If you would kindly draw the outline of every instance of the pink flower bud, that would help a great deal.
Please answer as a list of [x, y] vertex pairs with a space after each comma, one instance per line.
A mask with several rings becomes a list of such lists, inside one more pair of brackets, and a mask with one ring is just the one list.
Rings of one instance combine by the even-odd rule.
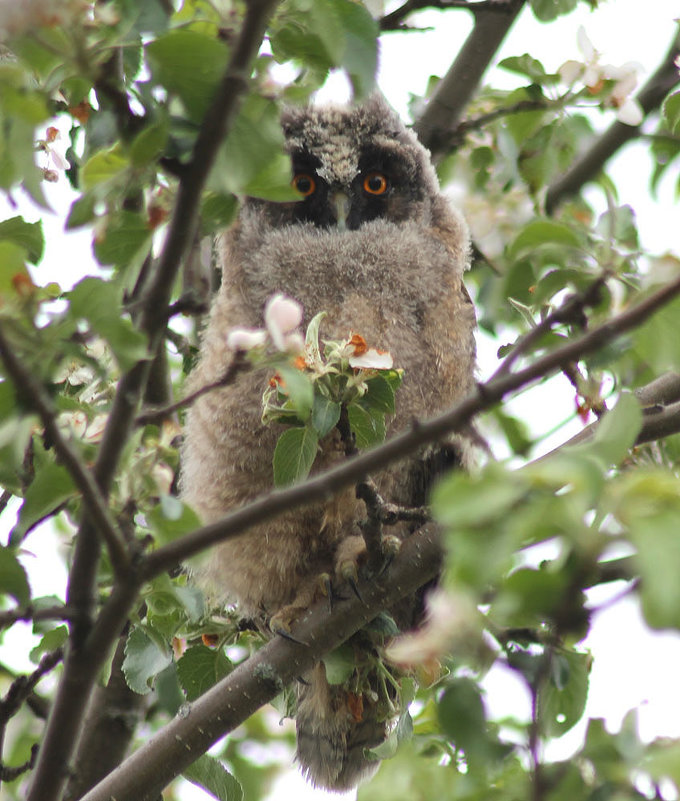
[[235, 351], [248, 351], [264, 344], [266, 340], [266, 332], [261, 329], [256, 329], [234, 328], [229, 331], [227, 335], [227, 344], [229, 348]]

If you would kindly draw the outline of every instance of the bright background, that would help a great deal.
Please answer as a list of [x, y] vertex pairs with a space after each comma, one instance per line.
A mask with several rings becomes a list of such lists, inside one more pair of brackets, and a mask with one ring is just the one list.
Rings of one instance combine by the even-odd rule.
[[[643, 623], [637, 602], [625, 593], [625, 584], [621, 582], [592, 591], [589, 596], [594, 615], [590, 632], [583, 644], [594, 656], [585, 721], [549, 747], [548, 757], [565, 759], [579, 747], [588, 717], [604, 717], [608, 730], [617, 731], [626, 713], [636, 710], [640, 735], [646, 740], [661, 736], [680, 737], [680, 634], [650, 632]], [[580, 4], [575, 12], [547, 26], [537, 22], [528, 9], [522, 11], [497, 59], [529, 52], [551, 73], [568, 59], [583, 59], [577, 45], [577, 29], [582, 25], [601, 56], [601, 62], [618, 66], [631, 61], [639, 63], [641, 84], [649, 77], [668, 48], [680, 10], [675, 0], [605, 0], [595, 12]], [[444, 12], [426, 11], [410, 18], [410, 24], [433, 29], [422, 33], [390, 34], [383, 37], [378, 84], [392, 105], [407, 120], [409, 94], [423, 95], [430, 74], [443, 76], [472, 27], [471, 16], [462, 10]], [[630, 203], [636, 211], [642, 249], [657, 255], [677, 247], [674, 185], [677, 175], [666, 174], [654, 199], [649, 196], [650, 163], [645, 142], [628, 144], [607, 167], [619, 191], [619, 203]], [[32, 272], [35, 282], [46, 283], [55, 279], [66, 289], [94, 268], [89, 231], [63, 232], [64, 218], [75, 196], [63, 178], [58, 184], [45, 184], [45, 193], [55, 213], [40, 211], [17, 193], [18, 209], [0, 201], [1, 218], [22, 214], [28, 221], [43, 220], [47, 250], [42, 264]], [[542, 387], [530, 390], [508, 406], [538, 434], [574, 414], [573, 389], [559, 376]], [[57, 537], [47, 528], [31, 533], [24, 561], [34, 593], [64, 596], [66, 577]], [[484, 682], [489, 717], [530, 717], [529, 697], [524, 686], [511, 672], [495, 667]], [[292, 766], [273, 786], [269, 798], [302, 801], [353, 798], [355, 793], [329, 795], [308, 786]], [[0, 660], [19, 670], [33, 669], [27, 657], [31, 626], [18, 623], [5, 637]], [[479, 336], [479, 378], [488, 378], [495, 368], [497, 343]], [[335, 75], [321, 93], [322, 100], [345, 100], [348, 92], [344, 77]], [[521, 78], [492, 67], [486, 76], [495, 87], [510, 88], [521, 85]], [[19, 506], [14, 502], [0, 518], [0, 539], [5, 542]], [[185, 801], [205, 801], [207, 794], [188, 784], [181, 794]], [[567, 432], [545, 441], [543, 450], [549, 450], [580, 427], [576, 420]], [[587, 198], [597, 210], [605, 211], [604, 197], [596, 190], [587, 190]], [[595, 115], [594, 122], [602, 130], [615, 120], [613, 112]], [[551, 555], [543, 549], [533, 555], [537, 562]], [[458, 193], [455, 201], [464, 208], [466, 199]], [[262, 752], [258, 758], [267, 759], [274, 755]]]

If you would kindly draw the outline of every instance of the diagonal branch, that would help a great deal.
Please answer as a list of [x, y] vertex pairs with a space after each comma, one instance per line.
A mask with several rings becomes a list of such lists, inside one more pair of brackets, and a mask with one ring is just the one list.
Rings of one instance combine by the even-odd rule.
[[[554, 182], [548, 189], [545, 202], [547, 213], [552, 214], [556, 207], [568, 197], [577, 194], [585, 184], [595, 179], [608, 160], [629, 141], [641, 135], [642, 131], [640, 126], [631, 126], [617, 121], [574, 163], [570, 170]], [[658, 108], [667, 94], [679, 81], [675, 60], [680, 52], [680, 33], [678, 33], [660, 65], [641, 90], [636, 98], [646, 115]]]
[[641, 324], [657, 310], [680, 294], [680, 276], [640, 302], [588, 332], [537, 359], [530, 365], [514, 373], [497, 377], [484, 384], [479, 384], [476, 390], [445, 413], [426, 421], [414, 423], [411, 428], [380, 446], [365, 452], [290, 488], [272, 491], [214, 523], [205, 526], [180, 539], [165, 545], [147, 556], [140, 567], [140, 574], [147, 579], [224, 540], [242, 533], [249, 527], [270, 519], [283, 512], [311, 502], [322, 501], [343, 488], [354, 484], [373, 472], [415, 451], [423, 445], [436, 441], [470, 423], [474, 416], [498, 403], [511, 393], [541, 379], [599, 349], [619, 336]]
[[503, 4], [497, 3], [497, 10], [479, 9], [475, 16], [475, 25], [450, 68], [438, 84], [422, 115], [415, 122], [413, 127], [421, 143], [430, 150], [435, 161], [443, 156], [450, 137], [450, 133], [457, 125], [465, 108], [477, 89], [483, 75], [524, 4], [525, 0], [507, 0]]
[[336, 603], [330, 613], [326, 603], [317, 604], [296, 626], [293, 632], [299, 643], [278, 636], [196, 701], [186, 706], [186, 713], [178, 716], [87, 794], [80, 801], [154, 801], [165, 786], [191, 764], [216, 741], [244, 721], [261, 706], [274, 698], [287, 684], [306, 672], [322, 657], [368, 623], [383, 609], [389, 607], [401, 598], [414, 592], [438, 573], [441, 560], [441, 550], [436, 525], [427, 525], [405, 542], [390, 568], [381, 577], [363, 581], [358, 585], [363, 601], [352, 595]]

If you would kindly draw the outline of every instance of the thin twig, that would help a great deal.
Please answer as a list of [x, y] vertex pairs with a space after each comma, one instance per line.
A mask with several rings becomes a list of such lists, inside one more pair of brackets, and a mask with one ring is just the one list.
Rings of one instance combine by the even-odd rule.
[[42, 608], [36, 608], [30, 605], [16, 609], [10, 610], [0, 612], [0, 629], [6, 628], [19, 621], [29, 621], [63, 620], [68, 621], [76, 614], [76, 610], [64, 605]]
[[182, 408], [187, 408], [204, 395], [216, 389], [227, 386], [233, 382], [238, 374], [249, 368], [251, 364], [245, 358], [243, 352], [237, 352], [224, 373], [219, 379], [203, 386], [176, 402], [162, 407], [145, 409], [135, 419], [136, 426], [143, 426], [163, 420]]
[[57, 411], [44, 387], [24, 365], [16, 353], [0, 324], [0, 354], [9, 375], [22, 397], [38, 414], [45, 430], [59, 458], [66, 468], [80, 491], [100, 534], [105, 541], [114, 571], [118, 575], [126, 570], [129, 560], [124, 540], [109, 512], [106, 502], [92, 474], [73, 445], [63, 435], [57, 423]]
[[511, 368], [520, 357], [529, 352], [536, 342], [553, 329], [557, 325], [568, 323], [574, 323], [582, 327], [585, 325], [586, 319], [584, 313], [586, 309], [597, 305], [601, 299], [601, 292], [606, 283], [607, 275], [599, 277], [582, 292], [569, 296], [562, 305], [549, 314], [533, 328], [518, 339], [491, 378], [492, 381], [510, 373]]

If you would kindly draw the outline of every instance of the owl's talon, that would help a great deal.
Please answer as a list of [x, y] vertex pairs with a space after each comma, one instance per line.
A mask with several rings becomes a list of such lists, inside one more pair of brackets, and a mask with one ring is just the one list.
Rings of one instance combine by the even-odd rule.
[[269, 620], [269, 628], [272, 634], [280, 636], [288, 640], [299, 644], [306, 645], [308, 644], [292, 635], [290, 623], [295, 619], [292, 614], [292, 610], [288, 608], [281, 610]]
[[358, 588], [358, 575], [356, 563], [352, 561], [348, 561], [341, 565], [339, 572], [343, 579], [347, 582], [358, 599], [363, 603], [365, 602]]
[[329, 613], [333, 611], [333, 603], [337, 596], [335, 596], [330, 575], [324, 572], [319, 575], [318, 580], [318, 586], [322, 594], [327, 597]]
[[299, 639], [295, 637], [288, 631], [282, 628], [276, 629], [277, 630], [272, 629], [273, 633], [282, 637], [288, 640], [297, 644], [304, 645], [308, 645], [308, 643]]
[[380, 546], [383, 558], [383, 562], [378, 572], [379, 577], [383, 575], [391, 565], [401, 548], [401, 541], [398, 537], [391, 535], [385, 535], [381, 540]]

